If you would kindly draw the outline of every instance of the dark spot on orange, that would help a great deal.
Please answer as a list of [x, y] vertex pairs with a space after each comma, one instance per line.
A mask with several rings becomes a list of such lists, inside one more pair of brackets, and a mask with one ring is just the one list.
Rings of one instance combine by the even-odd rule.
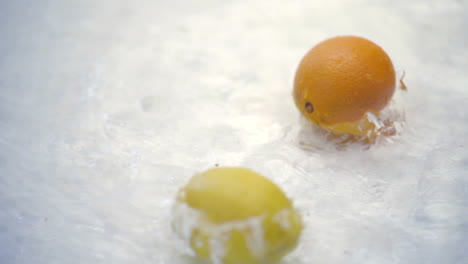
[[314, 111], [314, 107], [313, 106], [310, 102], [306, 102], [305, 107], [306, 112], [308, 113], [312, 113]]

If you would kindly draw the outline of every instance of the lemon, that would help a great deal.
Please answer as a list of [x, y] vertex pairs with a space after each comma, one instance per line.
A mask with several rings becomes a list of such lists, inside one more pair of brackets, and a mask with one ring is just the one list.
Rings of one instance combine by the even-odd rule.
[[269, 264], [278, 261], [295, 247], [303, 227], [299, 213], [293, 208], [292, 203], [278, 186], [266, 178], [248, 169], [240, 168], [227, 167], [223, 168], [214, 168], [192, 177], [188, 184], [179, 191], [174, 208], [173, 228], [199, 258], [209, 260], [215, 264]]

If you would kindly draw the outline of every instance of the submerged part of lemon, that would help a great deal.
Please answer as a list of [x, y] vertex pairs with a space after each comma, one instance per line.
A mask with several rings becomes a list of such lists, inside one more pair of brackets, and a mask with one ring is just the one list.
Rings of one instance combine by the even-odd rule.
[[241, 168], [215, 168], [194, 176], [184, 188], [180, 190], [174, 208], [174, 214], [173, 225], [174, 229], [199, 258], [210, 260], [215, 264], [266, 264], [278, 261], [295, 247], [302, 230], [302, 223], [298, 212], [293, 208], [292, 204], [279, 187], [266, 178], [250, 170]]

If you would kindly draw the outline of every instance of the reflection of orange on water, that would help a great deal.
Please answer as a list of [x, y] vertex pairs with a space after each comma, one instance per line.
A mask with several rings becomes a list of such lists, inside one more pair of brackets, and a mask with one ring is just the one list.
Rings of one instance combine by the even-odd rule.
[[379, 116], [381, 111], [388, 104], [394, 93], [396, 83], [395, 72], [391, 60], [382, 48], [370, 41], [360, 37], [350, 36], [340, 36], [323, 41], [310, 50], [304, 57], [300, 63], [296, 73], [293, 94], [296, 105], [302, 114], [308, 119], [323, 128], [337, 135], [346, 134], [371, 139], [381, 135], [391, 136], [396, 133], [391, 120], [382, 121]]

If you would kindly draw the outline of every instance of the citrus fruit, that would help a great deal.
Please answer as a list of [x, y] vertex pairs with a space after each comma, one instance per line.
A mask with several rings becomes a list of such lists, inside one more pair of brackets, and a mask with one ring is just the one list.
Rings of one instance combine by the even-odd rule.
[[293, 208], [292, 203], [278, 186], [266, 178], [248, 169], [229, 167], [218, 167], [192, 177], [186, 186], [179, 191], [174, 208], [174, 214], [173, 225], [174, 229], [199, 258], [209, 260], [213, 263], [234, 264], [266, 264], [278, 261], [295, 247], [302, 230], [302, 223], [298, 212]]
[[347, 133], [360, 136], [367, 136], [375, 131], [376, 127], [368, 114], [377, 115], [388, 103], [395, 92], [395, 73], [392, 62], [384, 50], [374, 43], [364, 38], [353, 36], [340, 36], [325, 40], [314, 47], [304, 56], [298, 67], [295, 78], [293, 96], [297, 107], [306, 118], [326, 129], [337, 134], [343, 134]]

